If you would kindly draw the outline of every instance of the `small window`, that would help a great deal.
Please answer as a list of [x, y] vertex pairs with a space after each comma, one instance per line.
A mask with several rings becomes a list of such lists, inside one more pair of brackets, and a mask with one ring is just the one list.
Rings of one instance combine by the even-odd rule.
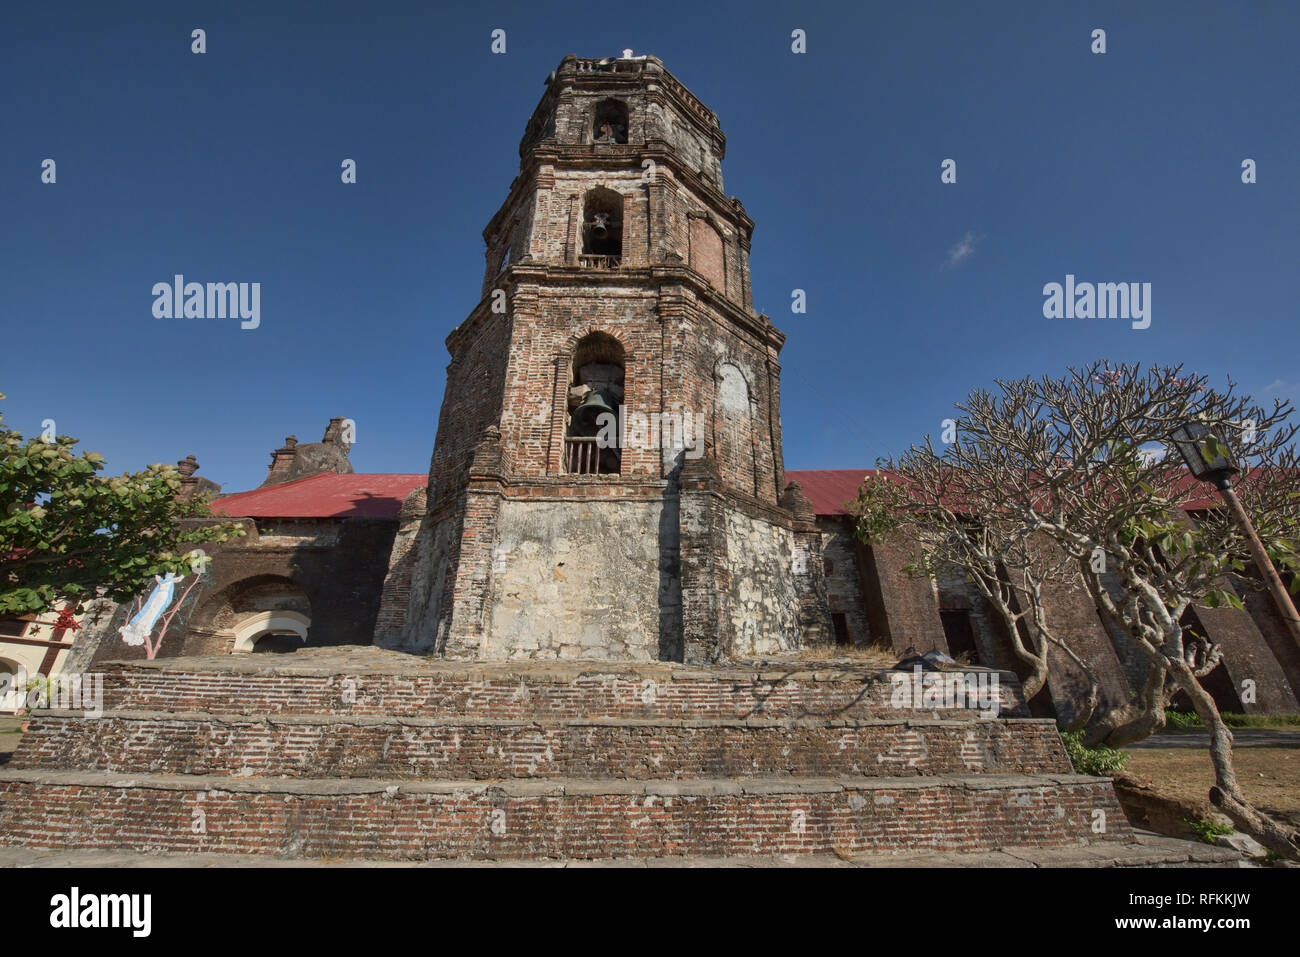
[[824, 575], [829, 576], [833, 574], [834, 568], [834, 564], [832, 559], [825, 556], [823, 565], [824, 569]]
[[607, 99], [598, 104], [594, 112], [593, 142], [600, 144], [628, 144], [628, 107], [617, 99]]

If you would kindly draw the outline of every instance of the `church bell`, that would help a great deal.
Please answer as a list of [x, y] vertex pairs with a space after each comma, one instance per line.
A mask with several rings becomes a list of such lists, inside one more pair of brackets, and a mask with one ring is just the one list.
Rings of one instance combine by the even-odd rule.
[[599, 431], [600, 427], [598, 422], [599, 416], [605, 413], [615, 414], [615, 410], [610, 405], [601, 392], [593, 389], [573, 412], [573, 434], [579, 436], [595, 436]]

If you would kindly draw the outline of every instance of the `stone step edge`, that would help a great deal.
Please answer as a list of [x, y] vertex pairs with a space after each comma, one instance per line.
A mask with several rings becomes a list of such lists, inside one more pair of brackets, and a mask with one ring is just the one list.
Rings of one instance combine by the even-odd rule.
[[81, 867], [102, 868], [211, 867], [412, 869], [417, 868], [605, 869], [720, 868], [770, 869], [807, 868], [1040, 868], [1194, 866], [1251, 867], [1237, 851], [1189, 840], [1176, 839], [1133, 827], [1133, 839], [1125, 842], [1098, 842], [1044, 847], [1007, 845], [991, 850], [865, 850], [843, 856], [822, 852], [719, 856], [690, 854], [652, 857], [479, 859], [460, 857], [401, 859], [345, 856], [336, 858], [291, 858], [238, 852], [83, 849], [54, 849], [32, 846], [0, 846], [0, 868], [50, 868]]
[[253, 776], [167, 775], [73, 771], [32, 770], [0, 768], [0, 787], [10, 783], [112, 789], [146, 789], [194, 792], [279, 793], [287, 795], [328, 796], [421, 794], [455, 796], [492, 792], [503, 797], [588, 796], [684, 797], [724, 795], [793, 795], [825, 793], [947, 789], [964, 791], [1035, 790], [1047, 787], [1111, 786], [1111, 778], [1072, 774], [992, 774], [975, 776], [792, 778], [646, 780], [602, 779], [520, 779], [440, 781], [415, 780], [280, 778]]
[[430, 728], [481, 727], [557, 729], [564, 728], [726, 728], [763, 729], [844, 729], [890, 727], [968, 730], [974, 727], [999, 725], [1056, 727], [1052, 718], [983, 718], [973, 711], [970, 717], [905, 717], [853, 718], [804, 715], [793, 717], [683, 718], [629, 718], [606, 716], [583, 718], [499, 718], [469, 715], [451, 715], [436, 717], [334, 713], [253, 713], [122, 709], [105, 709], [94, 718], [81, 709], [40, 709], [29, 714], [31, 719], [51, 718], [96, 721], [100, 720], [205, 722], [229, 725], [272, 725], [293, 726], [338, 725], [366, 727], [411, 727]]
[[[568, 684], [582, 678], [659, 679], [669, 681], [731, 681], [746, 685], [796, 681], [827, 682], [885, 682], [891, 673], [911, 674], [880, 667], [783, 669], [764, 666], [749, 668], [736, 665], [704, 667], [667, 662], [628, 663], [615, 661], [604, 667], [591, 661], [569, 668], [546, 662], [531, 666], [516, 662], [498, 663], [442, 661], [389, 668], [370, 665], [280, 664], [269, 666], [261, 662], [167, 659], [148, 661], [109, 660], [98, 667], [109, 677], [160, 672], [179, 674], [254, 677], [308, 677], [337, 678], [371, 676], [401, 678], [458, 678], [470, 680], [513, 680]], [[998, 674], [1002, 680], [1019, 688], [1019, 679], [1009, 670], [970, 665], [961, 667], [960, 672]]]

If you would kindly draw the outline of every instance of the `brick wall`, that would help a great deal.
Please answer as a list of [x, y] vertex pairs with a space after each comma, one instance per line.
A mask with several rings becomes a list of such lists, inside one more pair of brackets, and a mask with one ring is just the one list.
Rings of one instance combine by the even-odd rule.
[[452, 505], [467, 480], [470, 456], [488, 426], [499, 425], [506, 375], [511, 326], [508, 312], [504, 315], [491, 312], [491, 300], [487, 299], [447, 338], [452, 360], [449, 366], [431, 463], [428, 506], [431, 513], [436, 514]]
[[[214, 700], [226, 714], [281, 715], [425, 716], [442, 713], [467, 718], [556, 720], [590, 718], [660, 719], [769, 717], [774, 718], [916, 718], [915, 710], [893, 707], [889, 676], [866, 676], [851, 672], [810, 672], [719, 667], [700, 671], [662, 664], [659, 671], [586, 667], [577, 675], [557, 662], [552, 671], [527, 662], [516, 665], [456, 663], [456, 670], [394, 677], [383, 674], [326, 674], [234, 671], [187, 667], [168, 670], [107, 665], [104, 670], [104, 708], [114, 710], [190, 712], [213, 710]], [[1015, 702], [1020, 693], [1014, 675], [1001, 674], [1002, 713], [1013, 717], [1027, 715]], [[974, 711], [951, 708], [944, 716], [970, 719]]]
[[727, 289], [722, 237], [716, 227], [703, 217], [692, 217], [690, 221], [690, 262], [692, 267], [703, 276], [715, 289], [723, 290]]
[[1237, 591], [1246, 607], [1246, 611], [1259, 629], [1281, 669], [1282, 674], [1293, 694], [1300, 688], [1300, 649], [1291, 635], [1270, 593], [1261, 587], [1262, 583], [1257, 577], [1237, 582]]
[[[829, 614], [843, 614], [852, 645], [859, 648], [868, 647], [873, 641], [866, 610], [866, 600], [863, 590], [849, 519], [840, 517], [822, 516], [816, 520], [821, 533], [824, 564], [825, 583]], [[827, 562], [830, 570], [825, 572]]]
[[939, 612], [939, 602], [935, 581], [925, 577], [913, 578], [904, 570], [913, 561], [914, 545], [897, 537], [889, 537], [870, 546], [858, 546], [857, 551], [858, 559], [862, 564], [867, 593], [867, 607], [872, 633], [878, 642], [888, 641], [896, 653], [901, 653], [910, 645], [922, 654], [934, 648], [946, 654], [948, 649]]
[[38, 714], [8, 766], [12, 769], [72, 767], [129, 774], [244, 775], [331, 778], [381, 777], [398, 779], [451, 780], [517, 778], [625, 778], [633, 780], [857, 775], [882, 776], [988, 773], [1067, 773], [1071, 770], [1053, 721], [955, 721], [915, 719], [889, 725], [871, 720], [837, 719], [813, 725], [794, 719], [688, 720], [655, 725], [643, 719], [575, 719], [543, 726], [531, 721], [484, 724], [453, 716], [412, 718], [271, 718], [119, 712], [91, 722], [55, 715]]
[[577, 858], [637, 856], [855, 852], [903, 847], [968, 851], [1013, 846], [1047, 846], [1074, 843], [1089, 832], [1099, 810], [1106, 814], [1107, 831], [1091, 839], [1123, 841], [1132, 837], [1109, 781], [1070, 776], [1049, 783], [1035, 777], [981, 786], [977, 780], [825, 781], [812, 788], [789, 785], [785, 794], [769, 783], [690, 786], [684, 782], [607, 784], [567, 794], [565, 784], [543, 791], [535, 781], [467, 788], [463, 783], [390, 785], [381, 782], [319, 793], [288, 780], [272, 789], [231, 778], [198, 787], [177, 779], [139, 778], [128, 786], [100, 787], [61, 783], [47, 775], [38, 788], [24, 783], [16, 770], [0, 784], [0, 827], [8, 844], [88, 849], [132, 846], [147, 850], [271, 853], [289, 857], [476, 858]]

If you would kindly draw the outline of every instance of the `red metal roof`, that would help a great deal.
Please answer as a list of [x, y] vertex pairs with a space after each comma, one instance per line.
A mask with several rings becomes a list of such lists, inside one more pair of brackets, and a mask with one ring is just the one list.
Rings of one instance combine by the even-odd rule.
[[[213, 513], [233, 517], [326, 518], [362, 517], [367, 518], [397, 518], [402, 501], [410, 492], [426, 483], [427, 475], [398, 473], [348, 474], [326, 473], [283, 484], [222, 497], [212, 503]], [[786, 482], [798, 482], [818, 516], [848, 515], [844, 504], [855, 499], [865, 475], [876, 473], [877, 469], [832, 469], [828, 470], [794, 470], [785, 472]], [[1182, 506], [1189, 509], [1217, 507], [1221, 504], [1207, 485], [1205, 495], [1193, 497]], [[1185, 481], [1195, 484], [1190, 474]]]
[[[877, 473], [876, 469], [839, 469], [835, 470], [789, 470], [785, 471], [786, 483], [798, 482], [804, 495], [810, 500], [818, 516], [848, 515], [843, 503], [855, 500], [865, 475]], [[1171, 488], [1177, 495], [1188, 494], [1179, 504], [1183, 509], [1191, 511], [1224, 507], [1222, 501], [1211, 485], [1198, 481], [1188, 473], [1177, 477]], [[1253, 469], [1247, 477], [1255, 481], [1260, 477], [1257, 471]]]
[[358, 474], [323, 473], [294, 481], [219, 498], [210, 503], [213, 514], [232, 517], [321, 518], [398, 518], [402, 501], [409, 493], [427, 482], [427, 475], [386, 473]]
[[875, 473], [876, 469], [838, 469], [828, 470], [785, 471], [786, 483], [798, 482], [804, 494], [812, 504], [817, 515], [848, 515], [843, 503], [857, 499], [858, 491], [866, 475]]

